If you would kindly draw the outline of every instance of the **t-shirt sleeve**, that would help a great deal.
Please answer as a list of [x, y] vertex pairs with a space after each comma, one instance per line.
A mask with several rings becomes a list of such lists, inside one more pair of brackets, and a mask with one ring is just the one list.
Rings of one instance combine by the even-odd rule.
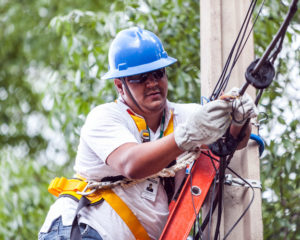
[[182, 123], [186, 121], [191, 115], [193, 113], [194, 113], [199, 106], [199, 104], [193, 103], [175, 103], [171, 102], [170, 101], [169, 106], [173, 111], [175, 117], [174, 120], [175, 129], [177, 125]]
[[120, 110], [113, 108], [109, 109], [105, 108], [99, 108], [90, 112], [83, 127], [81, 131], [81, 137], [89, 147], [102, 161], [106, 162], [107, 157], [117, 148], [122, 145], [129, 142], [139, 143], [134, 135], [133, 129], [129, 129], [129, 125], [131, 120], [129, 115], [125, 112], [120, 112]]

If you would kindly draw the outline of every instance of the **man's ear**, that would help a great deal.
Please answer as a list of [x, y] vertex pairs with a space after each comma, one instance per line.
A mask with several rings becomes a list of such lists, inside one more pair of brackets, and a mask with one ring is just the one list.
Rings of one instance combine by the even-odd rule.
[[114, 79], [114, 83], [117, 90], [119, 94], [124, 95], [123, 84], [121, 80], [122, 79]]

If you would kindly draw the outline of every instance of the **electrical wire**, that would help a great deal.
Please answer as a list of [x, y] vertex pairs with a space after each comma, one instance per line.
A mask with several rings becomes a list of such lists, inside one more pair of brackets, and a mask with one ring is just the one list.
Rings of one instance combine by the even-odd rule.
[[191, 193], [192, 203], [196, 219], [195, 222], [194, 227], [196, 223], [197, 228], [198, 226], [198, 231], [200, 234], [200, 239], [202, 240], [202, 235], [203, 235], [202, 231], [200, 227], [199, 216], [196, 209], [194, 201], [194, 197], [192, 191], [192, 186], [193, 188], [192, 181], [192, 173], [190, 173], [190, 181]]
[[[208, 228], [208, 239], [210, 239], [211, 226], [212, 222], [212, 214], [218, 204], [218, 211], [217, 222], [215, 230], [214, 240], [220, 239], [219, 231], [221, 220], [222, 211], [223, 205], [222, 207], [223, 195], [223, 187], [225, 176], [225, 169], [230, 169], [230, 171], [234, 171], [228, 166], [233, 156], [234, 152], [227, 157], [223, 157], [219, 160], [215, 158], [211, 155], [209, 151], [206, 152], [202, 151], [203, 154], [209, 157], [214, 168], [216, 172], [213, 188], [211, 195], [212, 196], [210, 201], [209, 210], [208, 214], [204, 220], [202, 225], [195, 239], [197, 239], [203, 235], [203, 232], [208, 222], [209, 223]], [[225, 240], [242, 218], [250, 207], [254, 199], [254, 193], [250, 203], [246, 208], [242, 214], [227, 233], [225, 234], [224, 238]], [[218, 178], [219, 184], [218, 190], [216, 196], [215, 196], [215, 187]], [[215, 165], [214, 160], [220, 163], [219, 170]], [[242, 181], [248, 182], [235, 172], [234, 172], [234, 174], [242, 179]], [[241, 103], [241, 105], [233, 105], [233, 107], [243, 107]], [[247, 118], [246, 114], [242, 115]], [[247, 184], [252, 188], [252, 185]], [[213, 202], [212, 200], [215, 197]], [[246, 119], [242, 119], [242, 121], [244, 120]], [[198, 224], [199, 227], [199, 221]], [[191, 185], [192, 186], [192, 181]], [[196, 209], [195, 212], [196, 214]]]
[[[221, 92], [224, 91], [227, 86], [230, 76], [235, 65], [251, 33], [261, 11], [264, 1], [261, 6], [258, 14], [251, 29], [250, 30], [248, 35], [245, 40], [246, 33], [255, 7], [257, 2], [257, 1], [252, 0], [243, 23], [235, 42], [227, 59], [225, 66], [212, 94], [210, 98], [212, 100], [218, 98]], [[221, 221], [222, 209], [223, 191], [223, 187], [225, 175], [225, 170], [230, 162], [230, 161], [233, 156], [234, 151], [229, 157], [221, 157], [220, 164], [218, 195], [217, 197], [218, 205], [218, 209], [217, 224], [216, 224], [214, 240], [217, 240], [219, 236], [219, 230]], [[232, 103], [233, 113], [236, 111], [240, 104], [243, 110], [243, 115], [242, 120], [235, 119], [233, 118], [234, 121], [242, 123], [246, 118], [244, 108], [241, 102], [235, 101]], [[229, 66], [231, 61], [231, 59], [235, 50], [236, 52], [228, 74], [226, 75]], [[239, 221], [239, 219], [234, 225], [230, 232], [226, 236], [228, 236]], [[213, 211], [210, 209], [210, 213]], [[241, 35], [241, 39], [239, 39]]]
[[[218, 98], [222, 91], [226, 89], [231, 73], [241, 54], [249, 38], [251, 33], [264, 5], [265, 0], [263, 0], [257, 15], [252, 26], [249, 31], [247, 37], [245, 38], [250, 21], [257, 3], [257, 0], [252, 0], [248, 9], [247, 13], [240, 29], [237, 37], [230, 52], [223, 69], [220, 77], [209, 99], [214, 100]], [[233, 155], [233, 153], [227, 158], [221, 158], [220, 169], [218, 172], [212, 160], [212, 156], [210, 156], [214, 167], [216, 171], [216, 176], [214, 180], [214, 184], [213, 191], [211, 199], [213, 199], [217, 177], [218, 175], [219, 181], [219, 187], [214, 204], [218, 198], [218, 216], [214, 239], [217, 240], [219, 235], [219, 230], [221, 218], [222, 210], [223, 189], [223, 185], [225, 174], [225, 170], [228, 166]], [[209, 223], [208, 232], [208, 239], [210, 239], [210, 230], [212, 217], [212, 213], [215, 207], [211, 200], [210, 205], [208, 218]], [[251, 204], [245, 209], [245, 211], [225, 236], [224, 239], [228, 236], [238, 223], [247, 211]], [[242, 120], [234, 119], [234, 113], [233, 116], [233, 120], [238, 123], [242, 123], [246, 118], [244, 108], [242, 104], [240, 105], [243, 109], [243, 115]], [[238, 102], [234, 101], [232, 105], [233, 113], [237, 110], [237, 106]], [[235, 51], [235, 55], [232, 63], [230, 67], [231, 60]], [[199, 231], [201, 237], [203, 233]], [[254, 196], [253, 194], [253, 198], [251, 202], [252, 203]], [[227, 75], [228, 68], [229, 70]]]
[[227, 71], [231, 61], [233, 54], [238, 42], [243, 29], [248, 19], [252, 17], [251, 16], [250, 13], [252, 8], [253, 10], [257, 1], [258, 0], [252, 0], [249, 7], [246, 15], [243, 22], [241, 27], [236, 38], [232, 48], [227, 59], [224, 67], [215, 87], [211, 96], [210, 95], [210, 100], [214, 100], [217, 99], [221, 92], [227, 84], [230, 75], [227, 75], [227, 78], [226, 75]]
[[[215, 209], [216, 203], [213, 199], [214, 199], [216, 187], [217, 180], [219, 175], [219, 170], [217, 169], [215, 164], [213, 160], [214, 160], [209, 151], [208, 150], [208, 154], [205, 153], [205, 155], [209, 156], [210, 159], [213, 166], [215, 170], [216, 174], [213, 181], [213, 187], [212, 191], [210, 195], [211, 195], [209, 207], [209, 212], [206, 218], [205, 218], [201, 227], [201, 229], [203, 232], [205, 227], [207, 220], [208, 222], [208, 228], [207, 233], [208, 231], [208, 235], [207, 239], [210, 239], [210, 234], [212, 221], [212, 217], [213, 209]], [[218, 162], [220, 161], [216, 159]], [[204, 153], [203, 151], [202, 153]]]
[[215, 193], [216, 186], [217, 180], [217, 176], [216, 178], [217, 174], [214, 179], [214, 183], [212, 192], [210, 201], [209, 210], [209, 216], [208, 231], [207, 229], [208, 233], [208, 239], [210, 239], [210, 234], [212, 222], [213, 205], [214, 204], [213, 200]]
[[[232, 115], [231, 113], [232, 119], [233, 121], [239, 124], [242, 124], [245, 119], [247, 119], [247, 116], [245, 114], [245, 110], [243, 105], [239, 98], [236, 98], [232, 103]], [[236, 119], [235, 114], [235, 113], [238, 109], [240, 106], [242, 109], [243, 114], [242, 115], [242, 119]]]
[[[257, 4], [257, 0], [252, 0], [248, 9], [245, 17], [241, 27], [232, 48], [226, 61], [225, 65], [214, 89], [213, 92], [210, 97], [210, 100], [214, 100], [218, 98], [220, 96], [221, 92], [225, 90], [229, 81], [232, 71], [244, 48], [247, 42], [261, 12], [263, 5], [264, 7], [265, 0], [263, 0], [259, 10], [246, 38], [245, 38], [248, 27], [256, 5]], [[233, 55], [235, 51], [235, 55], [232, 63], [231, 66], [230, 65], [231, 60], [233, 56]], [[230, 66], [230, 69], [228, 75], [227, 73], [229, 66]]]
[[[209, 99], [210, 101], [217, 99], [222, 92], [226, 89], [231, 73], [247, 42], [264, 4], [265, 0], [262, 3], [257, 15], [245, 41], [244, 40], [250, 20], [257, 2], [257, 0], [252, 0], [241, 28], [230, 52], [220, 77]], [[208, 220], [211, 224], [211, 217], [216, 205], [214, 204], [218, 201], [219, 208], [218, 209], [218, 216], [217, 225], [215, 231], [215, 240], [217, 240], [219, 236], [219, 228], [222, 209], [222, 189], [224, 182], [225, 169], [227, 168], [252, 189], [252, 197], [248, 205], [233, 225], [225, 235], [224, 238], [225, 240], [244, 216], [254, 201], [255, 193], [251, 184], [230, 168], [228, 166], [232, 158], [235, 151], [235, 149], [232, 154], [227, 157], [222, 157], [220, 163], [220, 169], [216, 172], [216, 176], [214, 180], [214, 184], [219, 178], [219, 190], [216, 195], [214, 202], [210, 201], [210, 208], [209, 215], [205, 219], [201, 227], [203, 232]], [[255, 74], [262, 64], [268, 61], [274, 64], [276, 58], [281, 50], [285, 33], [291, 19], [297, 10], [297, 4], [298, 0], [293, 0], [289, 10], [289, 12], [280, 29], [266, 51], [253, 70], [253, 74]], [[237, 122], [242, 122], [247, 119], [246, 123], [244, 124], [238, 137], [238, 141], [242, 140], [246, 127], [250, 121], [245, 115], [245, 111], [243, 109], [243, 116], [241, 121], [234, 120]], [[236, 48], [237, 48], [235, 55], [228, 74], [227, 73], [233, 54]], [[259, 91], [259, 98], [256, 99], [255, 104], [257, 105], [259, 99], [263, 91]], [[211, 155], [210, 157], [212, 164], [215, 159]], [[272, 50], [273, 52], [269, 59], [268, 57]], [[245, 92], [247, 86], [242, 88]], [[208, 156], [211, 154], [202, 153]], [[239, 39], [241, 35], [241, 41]], [[234, 105], [232, 105], [233, 109]], [[210, 227], [209, 232], [210, 234]]]
[[224, 236], [223, 240], [224, 239], [225, 240], [233, 230], [240, 221], [245, 215], [248, 210], [252, 204], [254, 200], [255, 196], [255, 192], [253, 187], [252, 186], [247, 180], [242, 177], [229, 167], [226, 168], [231, 171], [234, 174], [246, 184], [250, 187], [252, 191], [252, 195], [251, 199], [249, 203], [238, 219], [236, 221], [234, 224]]

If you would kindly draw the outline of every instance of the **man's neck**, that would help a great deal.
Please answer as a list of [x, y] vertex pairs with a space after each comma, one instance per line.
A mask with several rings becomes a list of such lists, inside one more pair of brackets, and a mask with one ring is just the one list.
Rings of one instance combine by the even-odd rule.
[[148, 127], [154, 132], [156, 132], [160, 125], [163, 113], [163, 110], [162, 112], [149, 114], [149, 116], [144, 116], [145, 119]]
[[135, 106], [136, 105], [130, 106], [122, 97], [122, 100], [132, 111], [141, 116], [145, 119], [146, 122], [148, 127], [154, 132], [156, 132], [160, 125], [164, 110], [159, 111], [155, 112], [151, 112], [147, 113], [148, 112], [143, 112]]

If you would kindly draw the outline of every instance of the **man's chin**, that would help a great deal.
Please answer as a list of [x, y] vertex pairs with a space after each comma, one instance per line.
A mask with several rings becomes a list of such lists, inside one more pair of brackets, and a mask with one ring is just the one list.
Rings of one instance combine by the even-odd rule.
[[152, 102], [152, 103], [145, 106], [145, 108], [148, 112], [152, 112], [155, 113], [161, 111], [165, 108], [166, 101], [155, 101], [157, 102]]

